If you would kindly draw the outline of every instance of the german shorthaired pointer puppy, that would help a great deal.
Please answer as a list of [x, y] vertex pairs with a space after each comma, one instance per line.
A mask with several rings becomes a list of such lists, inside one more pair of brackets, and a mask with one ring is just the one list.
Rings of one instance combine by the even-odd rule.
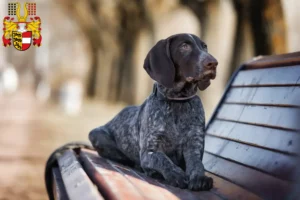
[[216, 68], [218, 64], [217, 60], [208, 53], [206, 44], [196, 36], [191, 34], [178, 34], [160, 41], [151, 49], [146, 58], [144, 64], [144, 68], [152, 79], [156, 81], [153, 92], [145, 101], [142, 105], [126, 107], [118, 115], [105, 125], [92, 130], [89, 135], [89, 139], [100, 155], [109, 159], [128, 165], [141, 167], [146, 174], [153, 177], [161, 176], [168, 184], [182, 188], [188, 188], [192, 190], [208, 190], [212, 188], [213, 184], [212, 178], [205, 176], [202, 160], [204, 148], [204, 139], [205, 119], [203, 107], [200, 99], [196, 94], [198, 89], [203, 90], [207, 88], [210, 84], [210, 79], [216, 78]]

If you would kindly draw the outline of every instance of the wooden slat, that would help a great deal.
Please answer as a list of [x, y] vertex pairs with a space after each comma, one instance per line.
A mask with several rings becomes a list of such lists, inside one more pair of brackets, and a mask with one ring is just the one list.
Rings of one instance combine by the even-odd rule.
[[[144, 174], [140, 172], [136, 172], [133, 170], [129, 168], [116, 163], [110, 162], [110, 163], [114, 168], [115, 169], [122, 174], [134, 184], [140, 190], [144, 193], [158, 193], [162, 194], [160, 199], [164, 198], [165, 199], [174, 199], [174, 195], [178, 197], [180, 199], [186, 199], [188, 200], [199, 199], [220, 200], [221, 198], [209, 192], [205, 191], [201, 193], [201, 197], [197, 198], [193, 193], [187, 190], [182, 190], [179, 188], [173, 187], [148, 177]], [[155, 187], [154, 186], [155, 190], [153, 190], [153, 186], [149, 187], [149, 184], [159, 187]], [[100, 158], [96, 158], [97, 160]]]
[[[247, 190], [241, 187], [215, 175], [211, 173], [207, 172], [206, 175], [213, 178], [214, 184], [214, 188], [210, 191], [217, 194], [226, 199], [246, 200], [250, 200], [249, 199], [253, 200], [257, 200], [261, 199], [261, 198]], [[199, 192], [199, 196], [200, 195], [203, 193]]]
[[[144, 174], [133, 170], [127, 167], [115, 163], [111, 165], [115, 168], [117, 168], [119, 172], [128, 176], [133, 183], [143, 191], [144, 190], [150, 192], [147, 189], [148, 184], [147, 183], [161, 187], [160, 192], [163, 191], [164, 195], [168, 194], [166, 199], [171, 199], [168, 193], [164, 193], [166, 189], [175, 195], [180, 199], [201, 199], [212, 200], [217, 199], [215, 200], [226, 199], [251, 199], [255, 200], [260, 198], [252, 193], [232, 183], [210, 173], [206, 174], [214, 179], [214, 188], [209, 192], [205, 191], [197, 192], [192, 192], [188, 190], [184, 190], [174, 187], [165, 184], [154, 179], [148, 177]], [[90, 159], [95, 163], [103, 162], [102, 158], [100, 158], [91, 151], [85, 151]]]
[[208, 153], [204, 154], [203, 162], [206, 170], [212, 173], [225, 178], [236, 184], [237, 184], [259, 196], [265, 199], [280, 200], [284, 199], [288, 194], [291, 187], [288, 182], [279, 179], [261, 172], [238, 164], [215, 156]]
[[298, 66], [283, 67], [273, 68], [264, 69], [246, 70], [240, 71], [232, 84], [232, 86], [253, 86], [274, 85], [300, 85], [300, 65], [296, 65]]
[[300, 130], [300, 125], [298, 119], [300, 113], [300, 109], [298, 108], [275, 107], [271, 106], [261, 106], [243, 105], [223, 104], [219, 110], [217, 115], [217, 119], [222, 119], [242, 122], [247, 123], [257, 124], [266, 126], [282, 128], [294, 130]]
[[83, 200], [81, 199], [90, 200], [100, 200], [104, 199], [102, 197], [94, 186], [93, 184], [84, 171], [81, 165], [75, 156], [74, 152], [70, 150], [67, 150], [63, 155], [58, 158], [58, 162], [61, 173], [66, 190], [68, 195], [70, 199], [75, 200]]
[[295, 170], [297, 167], [297, 160], [295, 156], [287, 155], [276, 152], [274, 152], [256, 147], [227, 140], [210, 136], [207, 136], [205, 141], [206, 151], [210, 153], [226, 159], [229, 159], [242, 164], [246, 165], [264, 172], [274, 176], [283, 180], [295, 181], [294, 176]]
[[[103, 195], [108, 199], [116, 200], [139, 199], [170, 199], [168, 198], [164, 198], [164, 196], [157, 187], [150, 185], [148, 187], [149, 192], [144, 193], [137, 187], [126, 177], [122, 174], [117, 171], [108, 163], [103, 158], [99, 157], [96, 162], [89, 156], [87, 152], [83, 151], [80, 154], [81, 158], [84, 162], [84, 166], [87, 172], [94, 181], [100, 190]], [[177, 200], [178, 198], [174, 194], [172, 199]]]
[[300, 52], [294, 52], [292, 53], [282, 54], [278, 55], [260, 56], [256, 57], [254, 60], [249, 62], [245, 64], [245, 68], [247, 69], [266, 68], [282, 66], [288, 66], [300, 64]]
[[248, 144], [286, 153], [300, 155], [298, 148], [300, 145], [300, 134], [296, 133], [297, 132], [270, 128], [240, 123], [218, 120], [214, 120], [209, 126], [206, 132], [207, 134], [229, 139], [234, 140], [238, 142], [248, 143]]
[[256, 104], [264, 104], [284, 106], [299, 106], [300, 108], [300, 86], [291, 86], [287, 87], [247, 87], [231, 88], [229, 92], [227, 94], [225, 100], [226, 103], [233, 103]]
[[66, 192], [64, 184], [59, 170], [56, 166], [55, 168], [52, 169], [53, 183], [53, 191], [55, 200], [69, 200], [68, 196]]
[[[112, 166], [125, 176], [138, 188], [145, 193], [150, 192], [155, 193], [159, 193], [161, 197], [160, 199], [174, 199], [174, 195], [180, 199], [192, 200], [195, 199], [205, 199], [216, 200], [220, 200], [221, 198], [209, 192], [205, 191], [201, 192], [201, 197], [198, 197], [192, 193], [193, 192], [187, 190], [183, 190], [179, 188], [170, 186], [164, 183], [146, 176], [146, 175], [140, 172], [136, 172], [133, 170], [127, 167], [122, 166], [116, 163], [113, 163]], [[159, 187], [154, 187], [157, 191], [153, 190], [153, 187], [149, 187], [149, 184], [154, 186], [158, 186]]]
[[[255, 200], [260, 198], [254, 194], [238, 186], [215, 175], [208, 172], [206, 175], [212, 177], [214, 180], [214, 188], [210, 191], [193, 192], [188, 190], [184, 190], [174, 187], [168, 185], [148, 177], [144, 174], [140, 172], [137, 172], [127, 167], [114, 162], [105, 160], [93, 152], [95, 151], [88, 151], [84, 150], [85, 156], [88, 156], [95, 165], [101, 164], [109, 162], [112, 167], [117, 171], [122, 174], [134, 184], [141, 191], [151, 193], [156, 193], [160, 194], [165, 198], [158, 198], [161, 199], [173, 199], [173, 195], [171, 197], [170, 193], [175, 195], [180, 199], [202, 199], [209, 200], [232, 199], [237, 199], [241, 200], [245, 199], [250, 199]], [[159, 191], [153, 191], [153, 189], [149, 189], [149, 184], [153, 185], [158, 186]], [[166, 190], [170, 192], [166, 194]]]

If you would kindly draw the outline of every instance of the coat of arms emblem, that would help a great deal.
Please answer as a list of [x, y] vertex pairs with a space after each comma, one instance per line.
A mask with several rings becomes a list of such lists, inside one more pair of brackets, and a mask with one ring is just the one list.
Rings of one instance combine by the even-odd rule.
[[[2, 38], [3, 44], [6, 48], [12, 44], [17, 50], [24, 51], [30, 48], [31, 44], [40, 48], [42, 39], [41, 32], [41, 21], [40, 17], [36, 16], [36, 3], [25, 3], [23, 8], [24, 12], [22, 17], [21, 14], [21, 4], [17, 2], [15, 3], [8, 3], [8, 16], [5, 17], [3, 21], [4, 28], [3, 29], [3, 34]], [[17, 20], [18, 21], [14, 21], [16, 16]]]

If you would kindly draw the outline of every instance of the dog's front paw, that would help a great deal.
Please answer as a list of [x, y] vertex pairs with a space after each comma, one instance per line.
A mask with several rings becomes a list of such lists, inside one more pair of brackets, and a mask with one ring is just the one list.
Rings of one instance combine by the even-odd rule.
[[189, 177], [188, 189], [193, 190], [210, 190], [213, 186], [213, 179], [209, 177], [199, 174], [194, 174]]
[[188, 178], [184, 172], [179, 168], [178, 169], [174, 169], [169, 171], [166, 177], [166, 179], [167, 183], [173, 186], [178, 187], [183, 189], [187, 188], [188, 184]]

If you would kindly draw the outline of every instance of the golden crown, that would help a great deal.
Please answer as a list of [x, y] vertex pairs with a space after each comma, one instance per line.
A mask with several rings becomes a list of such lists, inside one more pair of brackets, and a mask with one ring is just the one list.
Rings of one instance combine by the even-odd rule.
[[26, 22], [28, 16], [28, 12], [27, 7], [28, 3], [25, 3], [24, 10], [24, 16], [21, 16], [20, 13], [21, 7], [20, 3], [17, 3], [17, 6], [16, 15], [18, 19], [18, 22]]

